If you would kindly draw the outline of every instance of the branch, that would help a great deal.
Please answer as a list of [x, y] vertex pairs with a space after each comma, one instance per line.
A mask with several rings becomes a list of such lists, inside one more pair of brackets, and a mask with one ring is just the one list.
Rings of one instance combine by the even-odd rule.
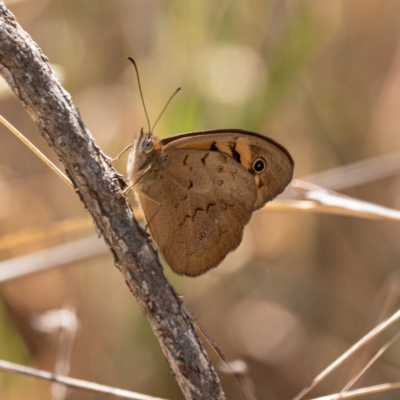
[[220, 386], [219, 380], [187, 315], [182, 312], [180, 299], [166, 279], [156, 253], [146, 235], [134, 219], [129, 203], [125, 197], [117, 198], [117, 194], [125, 184], [115, 170], [107, 164], [107, 159], [92, 137], [82, 121], [78, 111], [74, 106], [70, 96], [61, 86], [48, 63], [48, 59], [25, 31], [19, 26], [14, 17], [0, 0], [0, 72], [35, 123], [43, 136], [62, 162], [70, 179], [73, 183], [81, 200], [92, 216], [97, 230], [103, 237], [114, 257], [116, 265], [123, 275], [129, 288], [136, 298], [142, 310], [147, 317], [165, 355], [173, 374], [187, 399], [223, 399], [224, 395]]

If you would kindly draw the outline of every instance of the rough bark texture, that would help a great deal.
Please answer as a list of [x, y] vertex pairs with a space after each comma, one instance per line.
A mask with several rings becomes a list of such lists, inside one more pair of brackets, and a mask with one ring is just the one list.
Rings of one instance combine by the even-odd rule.
[[225, 399], [219, 380], [191, 323], [186, 314], [182, 312], [181, 302], [165, 277], [156, 253], [145, 234], [134, 219], [131, 208], [125, 197], [118, 198], [116, 194], [124, 183], [114, 169], [107, 164], [106, 159], [80, 118], [78, 110], [74, 107], [70, 95], [61, 87], [48, 63], [48, 59], [25, 31], [19, 26], [14, 17], [0, 0], [0, 72], [35, 123], [41, 133], [59, 157], [85, 206], [91, 214], [96, 225], [114, 256], [116, 265], [122, 273], [129, 287], [149, 321], [167, 359], [171, 369], [186, 399]]

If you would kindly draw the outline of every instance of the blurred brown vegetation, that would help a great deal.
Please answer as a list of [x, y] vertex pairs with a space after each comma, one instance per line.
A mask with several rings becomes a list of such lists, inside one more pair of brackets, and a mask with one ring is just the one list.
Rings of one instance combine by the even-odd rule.
[[[155, 133], [161, 137], [187, 131], [235, 127], [259, 132], [275, 138], [289, 149], [296, 163], [295, 178], [400, 149], [400, 1], [394, 0], [211, 1], [77, 0], [22, 0], [6, 2], [26, 31], [30, 33], [51, 61], [94, 137], [107, 154], [114, 157], [146, 123], [132, 66], [125, 58], [130, 55], [137, 61], [149, 114], [153, 123], [171, 93], [179, 86], [183, 88], [157, 126]], [[334, 216], [266, 211], [255, 214], [240, 248], [215, 270], [197, 279], [178, 277], [165, 268], [171, 282], [230, 359], [246, 360], [259, 399], [289, 399], [372, 327], [397, 308], [398, 297], [399, 227], [387, 223]], [[59, 335], [38, 332], [31, 321], [43, 312], [70, 304], [75, 307], [80, 323], [71, 358], [71, 376], [171, 399], [182, 398], [153, 334], [108, 254], [6, 283], [0, 286], [0, 358], [53, 371]], [[0, 235], [42, 229], [65, 220], [87, 216], [77, 196], [16, 138], [0, 125]], [[53, 160], [57, 161], [12, 93], [2, 87], [0, 94], [0, 112]], [[345, 194], [394, 208], [400, 205], [399, 177], [395, 176], [345, 190]], [[25, 378], [0, 374], [0, 398], [5, 400], [50, 398], [49, 384]], [[3, 249], [0, 255], [3, 261], [94, 234], [91, 228], [52, 236]], [[399, 345], [394, 345], [357, 385], [364, 386], [399, 380]], [[353, 358], [314, 392], [315, 396], [339, 391], [353, 374], [360, 359]], [[243, 399], [243, 395], [230, 375], [220, 374], [228, 399]], [[94, 395], [71, 391], [70, 399], [95, 399]], [[398, 392], [366, 397], [372, 399], [398, 398]], [[123, 173], [125, 158], [115, 165]]]

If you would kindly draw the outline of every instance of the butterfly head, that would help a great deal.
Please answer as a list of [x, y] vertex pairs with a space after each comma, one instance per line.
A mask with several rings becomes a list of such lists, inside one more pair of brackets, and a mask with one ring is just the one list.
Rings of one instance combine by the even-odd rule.
[[152, 132], [144, 132], [143, 127], [136, 136], [134, 144], [133, 149], [136, 155], [140, 154], [145, 155], [149, 157], [154, 153], [162, 147], [158, 139], [154, 136], [153, 136]]
[[137, 134], [134, 142], [132, 150], [129, 156], [128, 165], [128, 174], [131, 181], [135, 181], [138, 176], [151, 170], [157, 170], [159, 165], [159, 158], [161, 146], [159, 140], [150, 133], [145, 133], [142, 128]]

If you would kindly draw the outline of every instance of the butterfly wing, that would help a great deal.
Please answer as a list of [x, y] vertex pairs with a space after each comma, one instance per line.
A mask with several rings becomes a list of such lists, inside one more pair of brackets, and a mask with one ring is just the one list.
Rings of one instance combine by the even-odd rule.
[[[192, 149], [221, 152], [230, 156], [250, 172], [257, 189], [257, 199], [253, 205], [253, 211], [258, 209], [281, 193], [292, 179], [294, 164], [293, 160], [289, 153], [283, 146], [271, 139], [256, 133], [242, 130], [232, 129], [226, 129], [222, 130], [202, 131], [184, 134], [164, 139], [161, 142], [164, 146], [164, 151], [168, 151], [169, 148]], [[264, 171], [257, 174], [253, 167], [254, 162], [259, 159], [265, 161], [266, 167]]]
[[176, 273], [192, 276], [199, 275], [218, 265], [230, 251], [234, 250], [241, 243], [244, 226], [249, 222], [257, 196], [257, 190], [251, 173], [233, 158], [221, 152], [171, 147], [162, 153], [165, 161], [157, 179], [146, 189], [146, 193], [138, 192], [139, 200], [149, 225], [150, 232], [167, 262]]
[[284, 190], [292, 177], [294, 163], [288, 151], [273, 140], [252, 132], [231, 129], [189, 133], [162, 140], [153, 161], [146, 163], [153, 166], [150, 171], [133, 180], [138, 182], [135, 189], [153, 237], [164, 257], [174, 271], [183, 275], [197, 276], [218, 265], [230, 251], [234, 250], [241, 242], [244, 227], [250, 219], [252, 212], [260, 208]]

